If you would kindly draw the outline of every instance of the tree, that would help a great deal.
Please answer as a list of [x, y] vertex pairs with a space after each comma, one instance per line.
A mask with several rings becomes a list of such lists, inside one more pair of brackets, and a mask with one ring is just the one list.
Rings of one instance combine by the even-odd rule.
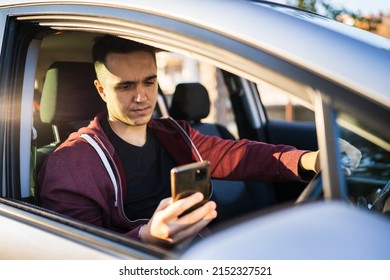
[[[316, 0], [297, 0], [294, 2], [297, 2], [295, 6], [301, 9], [308, 10], [313, 12], [318, 13], [317, 10], [316, 6], [317, 6]], [[294, 6], [294, 4], [289, 3], [289, 4]]]
[[349, 22], [352, 25], [359, 28], [374, 32], [376, 30], [377, 24], [381, 24], [381, 18], [369, 16], [364, 16], [359, 13], [355, 13], [343, 7], [339, 8], [334, 7], [325, 0], [291, 0], [287, 2], [289, 5], [298, 7], [298, 8], [314, 12], [315, 13], [323, 15], [327, 17], [335, 19], [339, 21], [343, 21], [347, 18], [350, 19]]

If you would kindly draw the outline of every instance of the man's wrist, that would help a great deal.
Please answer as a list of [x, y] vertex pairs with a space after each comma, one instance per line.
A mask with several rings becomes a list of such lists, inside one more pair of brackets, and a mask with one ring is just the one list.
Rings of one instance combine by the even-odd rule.
[[300, 157], [299, 164], [299, 169], [302, 171], [313, 171], [317, 173], [320, 171], [319, 151], [313, 151], [305, 153]]

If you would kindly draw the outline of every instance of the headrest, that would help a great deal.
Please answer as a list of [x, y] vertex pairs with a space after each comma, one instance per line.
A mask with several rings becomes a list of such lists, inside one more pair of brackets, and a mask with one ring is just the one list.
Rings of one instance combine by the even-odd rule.
[[207, 117], [210, 111], [210, 101], [208, 93], [206, 89], [202, 84], [198, 83], [183, 83], [177, 85], [175, 91], [173, 95], [172, 102], [170, 109], [170, 116], [175, 119], [182, 120], [186, 120], [192, 123], [197, 123], [202, 119]]
[[75, 122], [83, 120], [91, 120], [98, 113], [105, 109], [106, 105], [99, 95], [93, 83], [96, 78], [95, 70], [92, 63], [76, 62], [54, 62], [49, 68], [46, 75], [42, 93], [40, 108], [40, 115], [42, 122], [52, 124], [59, 124]]

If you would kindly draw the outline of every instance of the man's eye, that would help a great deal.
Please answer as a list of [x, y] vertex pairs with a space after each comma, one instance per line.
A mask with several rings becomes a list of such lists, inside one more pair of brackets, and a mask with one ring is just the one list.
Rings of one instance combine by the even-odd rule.
[[128, 84], [122, 84], [124, 85], [120, 85], [115, 88], [118, 90], [123, 91], [131, 89], [132, 86]]
[[151, 86], [155, 84], [156, 82], [156, 80], [149, 80], [151, 81], [146, 81], [145, 84], [149, 86]]

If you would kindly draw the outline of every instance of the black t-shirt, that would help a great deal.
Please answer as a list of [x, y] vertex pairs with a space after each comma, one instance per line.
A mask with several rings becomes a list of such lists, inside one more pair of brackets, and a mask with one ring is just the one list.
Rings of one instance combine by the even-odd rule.
[[171, 195], [170, 184], [170, 171], [174, 164], [172, 159], [165, 149], [158, 140], [150, 129], [147, 129], [147, 140], [143, 147], [134, 146], [126, 142], [113, 132], [106, 118], [100, 123], [122, 162], [124, 167], [127, 185], [127, 194], [124, 200], [124, 210], [127, 217], [132, 220], [144, 218], [150, 219], [161, 200]]

